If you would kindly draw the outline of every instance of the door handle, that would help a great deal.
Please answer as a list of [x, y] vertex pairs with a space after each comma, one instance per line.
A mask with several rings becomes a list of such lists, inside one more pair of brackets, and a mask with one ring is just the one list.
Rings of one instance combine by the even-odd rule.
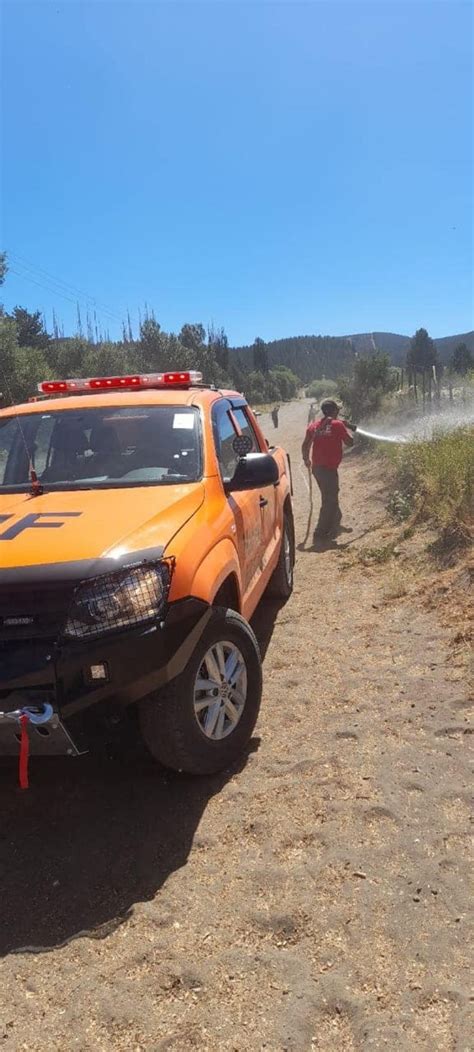
[[259, 504], [260, 508], [263, 508], [267, 506], [268, 504], [268, 499], [262, 496], [260, 496], [259, 500]]

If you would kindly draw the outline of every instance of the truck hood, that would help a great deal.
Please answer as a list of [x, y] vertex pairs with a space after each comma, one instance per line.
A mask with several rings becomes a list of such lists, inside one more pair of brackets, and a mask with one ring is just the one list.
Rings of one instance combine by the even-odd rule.
[[148, 549], [159, 553], [167, 549], [174, 536], [197, 511], [204, 499], [204, 483], [83, 491], [49, 492], [33, 498], [28, 494], [0, 494], [0, 577], [8, 576], [18, 569], [23, 577], [30, 567], [40, 569], [54, 566], [60, 575], [61, 566], [76, 564], [78, 568], [99, 563], [103, 560], [104, 568], [135, 553], [145, 556]]

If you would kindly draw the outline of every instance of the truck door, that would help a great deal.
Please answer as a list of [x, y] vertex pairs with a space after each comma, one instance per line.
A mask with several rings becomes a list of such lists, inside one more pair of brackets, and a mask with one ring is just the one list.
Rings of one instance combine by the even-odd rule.
[[[258, 490], [259, 502], [260, 520], [263, 542], [262, 570], [271, 556], [279, 539], [279, 532], [277, 536], [277, 501], [278, 495], [275, 486], [271, 485]], [[246, 406], [234, 407], [233, 412], [236, 420], [243, 434], [249, 437], [253, 442], [252, 452], [267, 452], [266, 448], [261, 449], [257, 435], [253, 428], [251, 419], [247, 412]]]
[[[233, 518], [232, 529], [238, 551], [242, 577], [242, 584], [244, 596], [253, 589], [258, 582], [265, 564], [266, 532], [265, 512], [268, 506], [265, 502], [267, 489], [236, 492], [227, 496], [227, 502]], [[233, 444], [236, 434], [230, 414], [237, 412], [226, 399], [222, 399], [213, 406], [213, 425], [215, 445], [223, 482], [230, 480], [234, 475], [238, 460], [233, 448]]]

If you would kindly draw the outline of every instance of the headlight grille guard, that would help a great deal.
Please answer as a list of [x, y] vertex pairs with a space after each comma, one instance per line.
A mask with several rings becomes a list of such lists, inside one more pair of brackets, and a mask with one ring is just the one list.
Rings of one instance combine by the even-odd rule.
[[75, 589], [62, 634], [62, 638], [69, 641], [98, 638], [108, 633], [142, 625], [163, 618], [166, 611], [168, 595], [175, 566], [175, 558], [171, 556], [153, 560], [142, 559], [134, 564], [132, 560], [118, 569], [81, 582]]

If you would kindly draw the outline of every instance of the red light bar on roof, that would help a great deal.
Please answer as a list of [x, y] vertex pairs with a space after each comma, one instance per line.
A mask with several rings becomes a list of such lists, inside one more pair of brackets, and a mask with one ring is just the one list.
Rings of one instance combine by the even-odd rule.
[[126, 376], [89, 378], [77, 378], [64, 380], [44, 381], [38, 384], [38, 389], [41, 394], [83, 393], [89, 391], [120, 390], [128, 390], [136, 388], [163, 388], [167, 386], [189, 386], [202, 383], [202, 373], [195, 371], [184, 371], [182, 372], [172, 372]]

